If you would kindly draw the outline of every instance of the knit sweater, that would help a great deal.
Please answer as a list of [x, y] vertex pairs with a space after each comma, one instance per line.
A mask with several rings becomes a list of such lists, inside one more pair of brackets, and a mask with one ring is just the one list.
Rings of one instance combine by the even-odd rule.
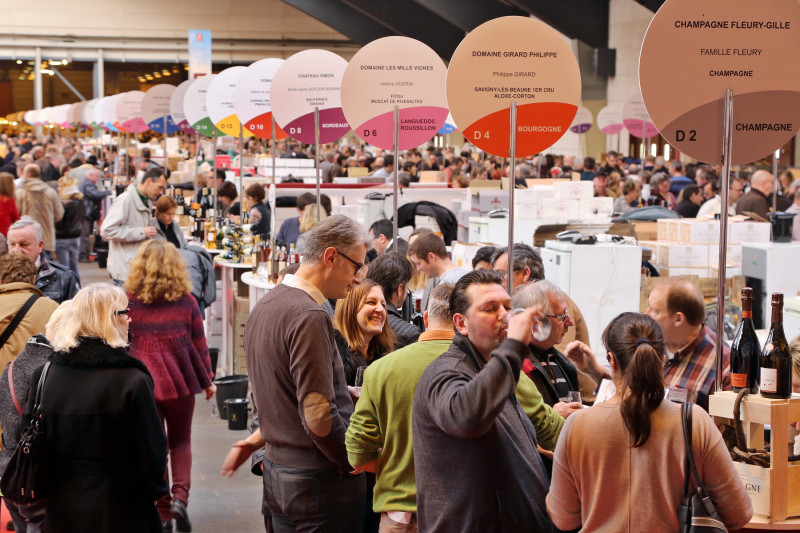
[[130, 317], [129, 333], [131, 342], [129, 352], [146, 365], [154, 380], [156, 401], [175, 399], [193, 395], [210, 386], [213, 375], [202, 319], [196, 300], [188, 294], [173, 302], [160, 302], [145, 304], [134, 295], [128, 294], [129, 299]]
[[[550, 492], [547, 497], [547, 507], [554, 524], [562, 530], [582, 529], [594, 532], [678, 532], [678, 513], [683, 487], [684, 446], [680, 405], [664, 400], [651, 416], [651, 432], [646, 444], [636, 448], [630, 447], [630, 437], [623, 423], [618, 403], [604, 402], [571, 415], [564, 426], [555, 454]], [[723, 521], [730, 530], [738, 529], [748, 522], [753, 513], [750, 498], [736, 471], [721, 435], [710, 418], [698, 405], [692, 411], [692, 451], [702, 481]]]

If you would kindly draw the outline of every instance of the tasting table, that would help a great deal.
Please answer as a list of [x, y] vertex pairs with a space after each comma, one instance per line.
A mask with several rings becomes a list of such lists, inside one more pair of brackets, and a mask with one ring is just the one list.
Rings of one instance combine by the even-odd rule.
[[245, 263], [237, 263], [215, 257], [213, 262], [221, 269], [221, 296], [220, 300], [222, 311], [222, 339], [219, 363], [221, 376], [233, 375], [234, 341], [234, 308], [235, 302], [234, 283], [239, 281], [237, 291], [239, 296], [246, 296], [241, 279], [243, 274], [252, 270], [252, 265]]

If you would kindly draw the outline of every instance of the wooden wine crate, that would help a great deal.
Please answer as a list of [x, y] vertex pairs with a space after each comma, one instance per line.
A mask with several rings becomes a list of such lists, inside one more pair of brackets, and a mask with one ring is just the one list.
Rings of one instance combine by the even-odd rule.
[[[791, 399], [779, 400], [767, 399], [757, 394], [747, 396], [742, 403], [741, 418], [748, 448], [764, 449], [764, 425], [771, 425], [771, 446], [770, 469], [738, 462], [734, 463], [752, 500], [754, 514], [769, 523], [780, 522], [792, 517], [800, 517], [800, 462], [789, 463], [788, 431], [790, 422], [800, 421], [800, 395], [794, 393]], [[712, 417], [733, 420], [733, 415], [736, 393], [729, 391], [721, 391], [712, 395], [709, 400], [709, 412]]]

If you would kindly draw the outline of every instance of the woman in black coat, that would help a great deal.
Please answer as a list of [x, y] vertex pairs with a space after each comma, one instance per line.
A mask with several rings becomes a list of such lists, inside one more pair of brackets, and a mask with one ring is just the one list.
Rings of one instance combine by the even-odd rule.
[[[42, 394], [42, 407], [48, 463], [47, 533], [161, 533], [162, 527], [154, 501], [167, 493], [168, 486], [164, 478], [167, 455], [166, 440], [155, 404], [152, 379], [145, 365], [129, 355], [126, 349], [128, 333], [127, 297], [122, 290], [109, 284], [92, 284], [79, 291], [73, 300], [69, 315], [62, 320], [51, 340], [54, 351]], [[26, 415], [33, 410], [33, 394], [26, 407]], [[34, 374], [32, 383], [38, 382], [40, 370]]]

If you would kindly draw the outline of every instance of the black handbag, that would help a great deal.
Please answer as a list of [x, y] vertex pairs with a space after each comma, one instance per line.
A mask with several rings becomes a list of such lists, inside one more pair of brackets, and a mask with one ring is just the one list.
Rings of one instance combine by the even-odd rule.
[[5, 497], [15, 503], [25, 505], [43, 501], [46, 496], [47, 472], [47, 461], [42, 424], [43, 420], [41, 410], [42, 391], [50, 365], [48, 361], [44, 366], [36, 388], [33, 412], [27, 426], [22, 430], [18, 445], [6, 468], [0, 480], [0, 489]]
[[[682, 423], [686, 454], [684, 469], [684, 484], [682, 500], [679, 512], [679, 524], [681, 533], [719, 533], [728, 531], [718, 514], [698, 475], [692, 452], [692, 402], [684, 402], [682, 406]], [[693, 491], [689, 490], [691, 474], [693, 476], [698, 487]]]

